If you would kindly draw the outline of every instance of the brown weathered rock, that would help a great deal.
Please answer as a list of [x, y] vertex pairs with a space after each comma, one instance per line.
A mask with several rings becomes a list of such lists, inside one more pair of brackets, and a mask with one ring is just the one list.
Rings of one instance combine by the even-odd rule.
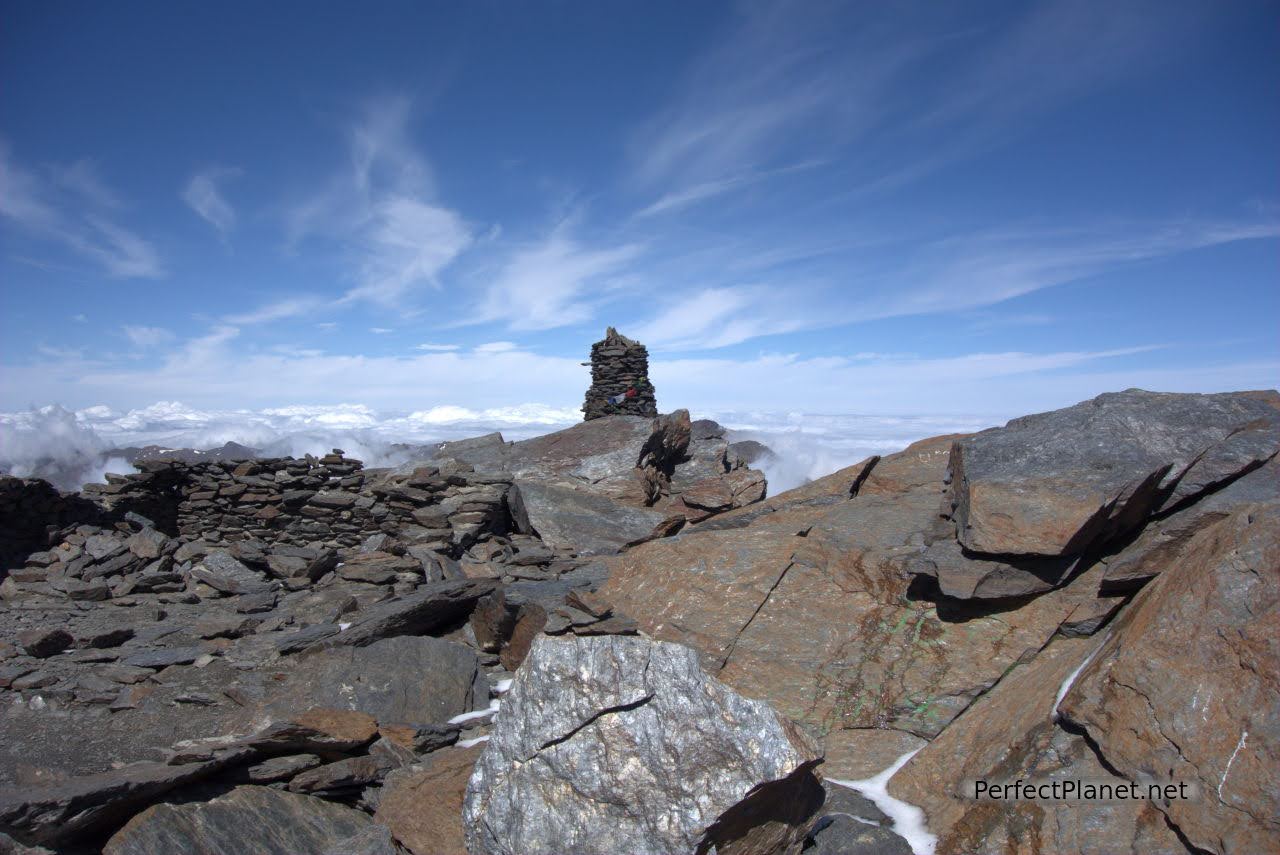
[[477, 758], [483, 750], [482, 746], [437, 751], [420, 764], [392, 772], [387, 776], [374, 820], [390, 829], [394, 837], [414, 855], [467, 855], [462, 818], [462, 807], [468, 781]]
[[378, 724], [374, 717], [364, 712], [356, 710], [316, 707], [293, 716], [292, 721], [323, 735], [345, 743], [360, 744], [371, 742], [378, 733]]
[[364, 713], [359, 726], [371, 739], [377, 729], [372, 721], [419, 723], [444, 722], [453, 716], [483, 706], [488, 697], [488, 683], [472, 648], [455, 642], [429, 637], [397, 636], [365, 646], [341, 646], [304, 654], [290, 664], [277, 688], [267, 699], [268, 711], [277, 717], [292, 716], [299, 710], [316, 706]]
[[1106, 559], [1107, 568], [1102, 585], [1107, 589], [1124, 591], [1136, 588], [1169, 567], [1177, 566], [1187, 545], [1195, 534], [1243, 506], [1257, 502], [1280, 500], [1280, 461], [1273, 459], [1264, 465], [1242, 476], [1221, 489], [1170, 515], [1151, 521], [1132, 544], [1127, 545], [1119, 554]]
[[470, 624], [480, 649], [487, 652], [498, 652], [510, 637], [515, 625], [518, 609], [507, 604], [503, 590], [499, 589], [479, 599], [470, 619]]
[[607, 496], [567, 486], [519, 480], [513, 484], [509, 498], [513, 520], [521, 533], [538, 535], [548, 546], [569, 549], [584, 555], [605, 555], [618, 552], [628, 544], [648, 539], [667, 516], [662, 512], [619, 502]]
[[[909, 597], [908, 559], [918, 554], [937, 520], [947, 458], [939, 442], [914, 448], [878, 463], [856, 498], [824, 507], [779, 511], [733, 531], [695, 530], [664, 541], [651, 542], [607, 561], [612, 574], [600, 594], [654, 637], [690, 645], [700, 652], [705, 667], [745, 695], [769, 699], [784, 714], [827, 731], [844, 728], [893, 728], [931, 738], [999, 679], [1008, 667], [1039, 650], [1080, 602], [1096, 595], [1101, 566], [1064, 588], [994, 614], [944, 601], [938, 605]], [[870, 492], [866, 487], [882, 464], [886, 475]]]
[[764, 475], [756, 470], [742, 468], [698, 482], [681, 492], [680, 499], [689, 508], [711, 513], [721, 512], [750, 505], [763, 499], [766, 487]]
[[469, 579], [425, 584], [406, 597], [378, 604], [363, 611], [358, 619], [344, 632], [319, 643], [316, 647], [335, 646], [365, 646], [383, 639], [406, 635], [422, 635], [467, 616], [477, 600], [494, 589], [497, 584], [490, 580]]
[[85, 837], [117, 823], [125, 816], [177, 787], [200, 780], [253, 755], [249, 750], [227, 751], [219, 760], [176, 766], [154, 763], [139, 763], [99, 774], [79, 777], [44, 788], [8, 788], [0, 791], [0, 831], [40, 844], [59, 844]]
[[1047, 855], [1066, 852], [1097, 853], [1124, 852], [1181, 853], [1185, 850], [1154, 808], [1142, 802], [1112, 803], [1069, 801], [1009, 802], [975, 801], [969, 788], [975, 780], [1004, 784], [1019, 780], [1054, 781], [1068, 778], [1123, 783], [1097, 763], [1083, 740], [1061, 731], [1054, 722], [1054, 705], [1060, 686], [1100, 643], [1093, 639], [1059, 639], [1025, 665], [1019, 665], [928, 746], [922, 749], [889, 783], [890, 793], [925, 810], [929, 831], [938, 837], [938, 852], [1001, 853], [1015, 840], [1019, 851]]
[[1081, 674], [1059, 708], [1064, 717], [1086, 730], [1110, 766], [1134, 780], [1187, 781], [1199, 786], [1200, 798], [1158, 805], [1193, 845], [1214, 852], [1257, 852], [1271, 849], [1280, 834], [1280, 655], [1280, 501], [1247, 507], [1204, 529], [1191, 540], [1177, 562], [1141, 592], [1117, 620], [1102, 651]]
[[370, 755], [346, 758], [301, 772], [290, 780], [287, 788], [292, 792], [315, 794], [334, 794], [365, 787], [380, 782], [391, 766], [385, 758]]
[[515, 671], [525, 659], [533, 643], [546, 625], [548, 617], [544, 608], [536, 603], [526, 603], [521, 606], [511, 635], [499, 654], [501, 663], [508, 671]]

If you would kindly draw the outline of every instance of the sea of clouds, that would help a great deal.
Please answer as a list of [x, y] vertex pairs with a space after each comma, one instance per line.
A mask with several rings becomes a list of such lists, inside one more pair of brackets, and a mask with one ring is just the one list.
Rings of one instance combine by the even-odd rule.
[[[214, 449], [230, 441], [254, 448], [269, 456], [321, 454], [337, 447], [371, 467], [400, 465], [414, 455], [402, 445], [416, 446], [500, 431], [506, 440], [519, 440], [569, 427], [582, 420], [579, 408], [532, 404], [477, 410], [449, 404], [408, 412], [378, 411], [361, 404], [280, 407], [257, 410], [202, 410], [176, 402], [159, 402], [143, 408], [121, 411], [103, 405], [72, 411], [53, 404], [23, 412], [0, 413], [0, 472], [25, 477], [47, 477], [64, 491], [103, 480], [107, 472], [128, 473], [133, 468], [111, 449], [155, 444], [167, 448]], [[693, 418], [712, 418], [731, 430], [730, 440], [754, 439], [770, 447], [776, 455], [753, 465], [766, 471], [771, 496], [876, 454], [892, 453], [917, 440], [939, 434], [979, 430], [1003, 421], [981, 416], [820, 414], [796, 412], [724, 412], [694, 412]]]

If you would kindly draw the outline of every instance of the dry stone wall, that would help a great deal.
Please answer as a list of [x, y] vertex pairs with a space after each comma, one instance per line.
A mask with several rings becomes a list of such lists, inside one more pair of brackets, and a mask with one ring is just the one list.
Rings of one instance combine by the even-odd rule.
[[99, 504], [110, 519], [132, 512], [152, 520], [157, 528], [184, 541], [231, 542], [246, 540], [302, 546], [322, 542], [331, 547], [355, 546], [374, 535], [391, 534], [418, 545], [450, 553], [466, 549], [484, 534], [507, 531], [506, 495], [509, 477], [471, 472], [465, 464], [422, 467], [396, 478], [376, 469], [366, 473], [360, 460], [348, 459], [337, 449], [324, 457], [279, 458], [244, 461], [213, 461], [191, 464], [174, 461], [141, 461], [139, 473], [125, 476], [110, 475], [108, 484], [86, 485], [84, 494]]

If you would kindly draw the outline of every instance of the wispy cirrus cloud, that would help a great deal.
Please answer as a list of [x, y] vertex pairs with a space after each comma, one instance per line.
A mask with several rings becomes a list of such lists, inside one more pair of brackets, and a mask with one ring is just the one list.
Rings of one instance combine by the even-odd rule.
[[517, 247], [485, 288], [476, 312], [464, 324], [503, 322], [512, 330], [543, 330], [566, 326], [590, 320], [600, 305], [608, 299], [608, 293], [615, 281], [642, 252], [642, 245], [635, 243], [595, 247], [586, 246], [571, 236], [569, 224], [562, 224], [543, 240]]
[[52, 165], [40, 173], [19, 164], [4, 141], [0, 139], [0, 215], [31, 235], [60, 244], [94, 263], [110, 276], [121, 278], [158, 278], [164, 275], [164, 267], [154, 245], [120, 224], [116, 219], [123, 204], [100, 178], [89, 161], [79, 161], [68, 166]]
[[[782, 254], [775, 265], [767, 259], [744, 270], [732, 262], [742, 257], [735, 245], [720, 264], [705, 259], [692, 286], [658, 299], [655, 310], [630, 330], [653, 349], [668, 351], [715, 349], [762, 337], [901, 317], [966, 313], [959, 320], [979, 329], [1046, 322], [1043, 315], [1020, 313], [1014, 318], [995, 311], [1000, 304], [1038, 291], [1213, 246], [1242, 241], [1280, 237], [1280, 220], [1236, 221], [1183, 221], [1173, 222], [1115, 222], [1051, 229], [1013, 228], [970, 231], [928, 241], [902, 241], [902, 249], [863, 260], [856, 247], [840, 250], [828, 265], [840, 271], [840, 278], [797, 276], [788, 266], [797, 260], [796, 254]], [[815, 243], [813, 251], [825, 256], [830, 248]], [[975, 321], [972, 313], [985, 310]]]
[[132, 325], [127, 325], [121, 328], [123, 333], [136, 348], [143, 349], [149, 349], [172, 342], [175, 337], [172, 331], [159, 327]]
[[229, 315], [223, 317], [223, 323], [235, 326], [248, 326], [273, 322], [303, 315], [316, 311], [326, 306], [331, 302], [318, 297], [302, 296], [300, 297], [288, 297], [267, 303], [255, 309]]
[[236, 215], [234, 209], [224, 196], [219, 185], [223, 181], [238, 176], [240, 172], [239, 168], [221, 167], [213, 167], [198, 172], [191, 177], [182, 190], [181, 198], [196, 214], [215, 228], [224, 239], [236, 225]]
[[841, 177], [826, 191], [831, 195], [892, 190], [1005, 142], [1031, 126], [1031, 119], [1134, 71], [1178, 57], [1180, 48], [1202, 25], [1209, 4], [1169, 5], [1139, 1], [1117, 10], [1103, 0], [1048, 0], [987, 20], [933, 4], [903, 5], [816, 3], [780, 0], [740, 5], [730, 27], [680, 76], [671, 99], [637, 128], [630, 143], [632, 181], [638, 188], [661, 191], [658, 199], [640, 210], [643, 217], [690, 205], [746, 187], [751, 176], [816, 159], [841, 166]]
[[713, 349], [737, 344], [760, 336], [781, 334], [820, 324], [819, 315], [795, 301], [785, 291], [757, 286], [711, 287], [672, 299], [654, 316], [632, 331], [634, 335], [657, 350], [694, 350]]
[[349, 162], [330, 179], [324, 190], [295, 204], [286, 214], [286, 229], [291, 247], [315, 235], [336, 239], [344, 249], [348, 277], [356, 283], [339, 298], [345, 303], [364, 301], [400, 308], [423, 287], [439, 288], [438, 275], [474, 242], [472, 229], [460, 214], [436, 201], [430, 164], [411, 142], [408, 130], [412, 103], [405, 97], [369, 101], [360, 117], [347, 130]]

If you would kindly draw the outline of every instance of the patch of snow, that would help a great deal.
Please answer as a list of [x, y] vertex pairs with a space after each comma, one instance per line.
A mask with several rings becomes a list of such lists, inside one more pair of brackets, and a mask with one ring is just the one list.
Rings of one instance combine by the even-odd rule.
[[1111, 635], [1109, 631], [1097, 646], [1073, 672], [1064, 680], [1059, 689], [1051, 713], [1051, 720], [1058, 721], [1058, 708], [1079, 675], [1091, 662], [1106, 643]]
[[1222, 789], [1231, 767], [1239, 752], [1246, 744], [1248, 733], [1247, 731], [1243, 731], [1238, 743], [1229, 760], [1217, 789], [1217, 794], [1221, 800], [1222, 795]]
[[499, 681], [492, 686], [492, 694], [501, 695], [509, 691], [513, 682], [513, 678], [508, 678]]
[[351, 626], [351, 622], [341, 622], [338, 624], [340, 632], [345, 631]]
[[467, 748], [487, 741], [490, 739], [490, 735], [483, 735], [472, 739], [462, 740], [456, 743], [456, 746], [460, 748]]
[[889, 767], [873, 777], [855, 781], [827, 778], [827, 782], [855, 790], [870, 800], [892, 820], [894, 832], [906, 840], [914, 855], [936, 855], [937, 838], [928, 831], [925, 816], [922, 809], [890, 795], [887, 790], [888, 781], [921, 749], [917, 748], [902, 755]]
[[39, 711], [45, 709], [47, 705], [42, 696], [36, 695], [29, 701], [29, 708], [34, 711]]
[[493, 715], [499, 709], [500, 701], [496, 699], [491, 700], [487, 708], [473, 711], [457, 715], [447, 721], [450, 724], [456, 724]]

